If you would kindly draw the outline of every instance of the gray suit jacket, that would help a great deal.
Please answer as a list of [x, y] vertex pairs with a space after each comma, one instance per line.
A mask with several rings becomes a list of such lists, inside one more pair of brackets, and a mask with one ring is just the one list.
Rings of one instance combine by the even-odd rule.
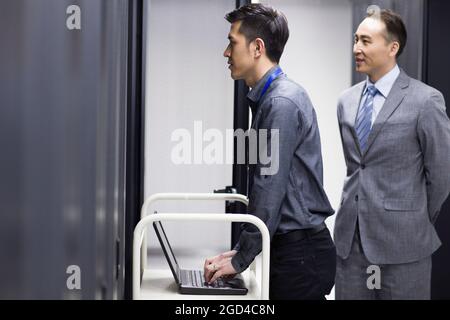
[[450, 191], [450, 121], [445, 111], [445, 102], [440, 92], [408, 76], [402, 69], [372, 127], [365, 152], [361, 153], [354, 125], [365, 82], [362, 82], [343, 92], [338, 102], [338, 118], [347, 170], [340, 206], [335, 222], [334, 237], [338, 255], [345, 259], [349, 255], [357, 221], [358, 219], [364, 253], [370, 262], [376, 264], [395, 264], [412, 262], [431, 255], [441, 244], [433, 225], [441, 207]]

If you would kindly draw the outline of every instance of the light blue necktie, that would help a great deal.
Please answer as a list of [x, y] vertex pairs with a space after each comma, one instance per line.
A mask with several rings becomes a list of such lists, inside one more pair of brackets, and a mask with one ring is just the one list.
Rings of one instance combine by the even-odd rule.
[[356, 122], [356, 131], [357, 135], [360, 145], [361, 151], [365, 151], [367, 144], [368, 137], [371, 129], [371, 124], [373, 107], [373, 103], [374, 97], [378, 91], [375, 86], [372, 85], [367, 87], [367, 96], [365, 101], [358, 114]]

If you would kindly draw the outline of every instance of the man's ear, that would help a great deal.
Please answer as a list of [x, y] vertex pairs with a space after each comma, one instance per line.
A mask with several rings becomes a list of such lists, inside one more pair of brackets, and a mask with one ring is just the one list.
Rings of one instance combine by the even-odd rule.
[[263, 54], [265, 54], [265, 46], [264, 42], [261, 38], [257, 38], [254, 40], [255, 44], [255, 58], [257, 58], [261, 56]]
[[398, 41], [394, 41], [391, 43], [390, 56], [396, 56], [400, 48], [400, 45]]

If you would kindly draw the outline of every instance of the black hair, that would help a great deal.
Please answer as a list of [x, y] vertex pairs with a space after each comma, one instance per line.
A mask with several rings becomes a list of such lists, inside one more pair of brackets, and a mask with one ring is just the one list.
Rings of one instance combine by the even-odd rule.
[[242, 21], [239, 31], [241, 33], [246, 37], [247, 44], [256, 39], [257, 38], [261, 38], [264, 42], [268, 58], [272, 61], [278, 64], [289, 36], [289, 32], [287, 20], [283, 13], [268, 6], [260, 4], [247, 4], [227, 14], [225, 18], [228, 22], [233, 23], [238, 21]]
[[[402, 19], [400, 15], [392, 11], [387, 9], [382, 9], [379, 14], [379, 19], [385, 24], [386, 28], [387, 36], [386, 40], [390, 42], [393, 41], [397, 41], [399, 44], [399, 49], [396, 56], [398, 58], [402, 53], [407, 41], [407, 33], [406, 28]], [[375, 14], [369, 14], [369, 18], [375, 16]]]

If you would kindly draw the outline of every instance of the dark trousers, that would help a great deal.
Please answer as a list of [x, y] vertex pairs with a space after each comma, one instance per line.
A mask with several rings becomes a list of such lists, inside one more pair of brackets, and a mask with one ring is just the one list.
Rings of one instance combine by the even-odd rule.
[[270, 273], [270, 282], [269, 293], [270, 299], [279, 300], [326, 300], [325, 295], [329, 294], [334, 285], [335, 274], [336, 270], [336, 250], [328, 229], [325, 229], [313, 235], [308, 235], [303, 239], [299, 241], [272, 241], [271, 246]]

